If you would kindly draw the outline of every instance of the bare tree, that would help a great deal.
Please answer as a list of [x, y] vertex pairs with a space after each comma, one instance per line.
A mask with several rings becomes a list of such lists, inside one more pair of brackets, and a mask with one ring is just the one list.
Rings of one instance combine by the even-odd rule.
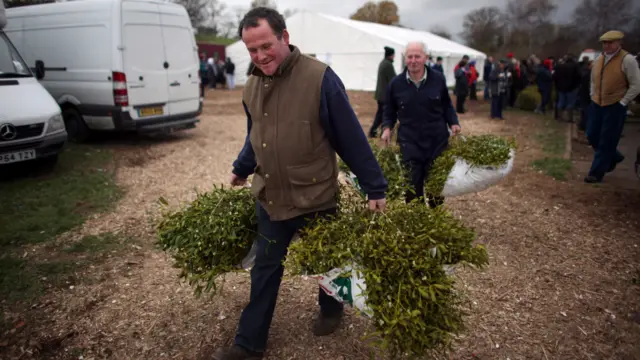
[[[583, 0], [575, 9], [573, 15], [573, 24], [580, 32], [584, 41], [583, 45], [591, 47], [597, 45], [599, 36], [609, 30], [624, 30], [629, 24], [633, 24], [633, 0]], [[636, 38], [639, 34], [635, 33]]]
[[560, 25], [555, 25], [553, 32], [549, 32], [544, 43], [539, 49], [534, 52], [543, 56], [554, 56], [559, 57], [572, 52], [573, 56], [578, 56], [582, 50], [580, 43], [581, 34], [574, 26], [567, 24]]
[[429, 32], [430, 32], [441, 37], [452, 40], [453, 37], [451, 33], [445, 26], [440, 25], [436, 25], [430, 28]]
[[252, 0], [250, 6], [250, 8], [263, 7], [269, 7], [267, 8], [277, 9], [277, 6], [274, 0]]
[[398, 8], [396, 4], [392, 1], [382, 1], [376, 4], [375, 2], [369, 1], [357, 10], [351, 17], [351, 19], [388, 25], [396, 25], [399, 23]]
[[496, 7], [483, 7], [472, 11], [464, 17], [463, 24], [463, 31], [459, 34], [469, 46], [490, 54], [494, 54], [501, 50], [504, 44], [506, 26], [504, 21], [505, 17], [501, 10]]
[[216, 22], [223, 12], [225, 8], [224, 4], [217, 0], [172, 0], [176, 3], [185, 7], [194, 28], [200, 28], [205, 27], [211, 29], [217, 30]]
[[640, 33], [640, 8], [638, 8], [632, 25], [627, 33], [632, 36], [625, 37], [624, 44], [625, 49], [635, 54], [640, 54], [640, 36], [636, 35]]
[[507, 5], [506, 15], [508, 20], [510, 36], [508, 40], [508, 45], [513, 48], [518, 49], [526, 49], [527, 53], [532, 53], [544, 43], [546, 34], [553, 30], [553, 26], [552, 17], [557, 8], [553, 0], [510, 0]]
[[299, 12], [299, 9], [287, 9], [282, 12], [284, 13], [282, 13], [285, 18], [285, 19], [290, 17]]
[[246, 8], [237, 6], [224, 12], [219, 18], [220, 20], [217, 22], [220, 24], [219, 29], [219, 35], [226, 38], [235, 39], [239, 38], [238, 27], [243, 17], [248, 10]]

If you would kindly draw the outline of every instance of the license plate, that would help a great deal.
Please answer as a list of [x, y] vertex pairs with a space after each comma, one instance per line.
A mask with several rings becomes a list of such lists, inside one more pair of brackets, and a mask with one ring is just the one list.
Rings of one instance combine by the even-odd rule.
[[36, 154], [35, 150], [24, 150], [20, 151], [11, 153], [0, 154], [0, 164], [5, 164], [31, 160], [36, 158]]
[[142, 108], [138, 109], [138, 113], [139, 117], [145, 117], [150, 116], [163, 115], [163, 107], [148, 107], [146, 108]]

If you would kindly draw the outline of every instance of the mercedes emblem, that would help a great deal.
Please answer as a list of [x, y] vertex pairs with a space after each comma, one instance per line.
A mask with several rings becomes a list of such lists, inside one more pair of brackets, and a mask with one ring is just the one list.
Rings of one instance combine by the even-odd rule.
[[16, 138], [18, 134], [16, 127], [14, 125], [7, 123], [0, 125], [0, 139], [7, 141], [12, 140]]

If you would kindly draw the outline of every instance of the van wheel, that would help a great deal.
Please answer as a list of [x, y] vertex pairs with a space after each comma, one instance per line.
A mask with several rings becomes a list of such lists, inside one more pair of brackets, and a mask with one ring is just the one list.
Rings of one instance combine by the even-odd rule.
[[81, 143], [87, 141], [90, 135], [90, 131], [85, 122], [82, 116], [76, 109], [72, 108], [66, 108], [62, 113], [65, 124], [67, 134], [69, 138], [72, 142]]

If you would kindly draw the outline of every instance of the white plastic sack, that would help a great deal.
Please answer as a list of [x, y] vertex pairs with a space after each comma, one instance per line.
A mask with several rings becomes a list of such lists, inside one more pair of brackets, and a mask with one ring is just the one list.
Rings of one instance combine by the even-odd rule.
[[[496, 184], [512, 171], [515, 155], [515, 150], [511, 149], [508, 161], [503, 165], [498, 167], [488, 166], [471, 166], [468, 162], [463, 159], [457, 159], [449, 174], [441, 195], [445, 197], [453, 197], [482, 191]], [[355, 175], [350, 172], [341, 172], [343, 179], [358, 190], [363, 192]]]
[[366, 300], [363, 293], [366, 288], [365, 280], [362, 273], [357, 270], [354, 266], [345, 266], [347, 267], [334, 269], [324, 274], [312, 276], [309, 277], [317, 280], [320, 287], [324, 292], [341, 303], [351, 306], [370, 317], [374, 315], [371, 310], [366, 304]]
[[[342, 268], [336, 268], [324, 274], [309, 277], [317, 280], [319, 285], [324, 292], [341, 303], [351, 306], [368, 317], [372, 317], [373, 313], [366, 303], [366, 298], [364, 294], [366, 287], [365, 280], [362, 273], [358, 270], [357, 266], [349, 265]], [[457, 265], [442, 265], [443, 269], [448, 276], [453, 276]], [[433, 253], [435, 257], [435, 247]]]
[[445, 197], [453, 197], [482, 191], [494, 185], [511, 172], [513, 168], [513, 164], [515, 156], [515, 150], [511, 149], [509, 160], [503, 165], [498, 167], [488, 166], [472, 166], [463, 159], [457, 159], [448, 177], [441, 195]]

